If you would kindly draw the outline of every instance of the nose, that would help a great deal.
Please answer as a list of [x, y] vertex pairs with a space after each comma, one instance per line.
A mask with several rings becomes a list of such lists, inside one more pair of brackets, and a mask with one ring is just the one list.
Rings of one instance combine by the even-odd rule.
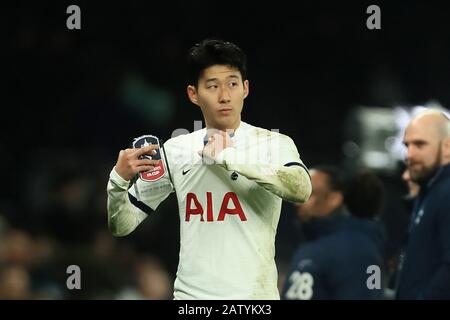
[[225, 104], [230, 102], [231, 100], [231, 95], [229, 89], [226, 87], [221, 87], [219, 94], [219, 102]]
[[404, 182], [409, 182], [410, 180], [410, 175], [409, 170], [405, 170], [402, 175], [402, 178]]
[[413, 160], [415, 159], [416, 155], [416, 154], [415, 150], [413, 146], [408, 146], [407, 149], [406, 153], [406, 157], [405, 161], [407, 165], [408, 164]]

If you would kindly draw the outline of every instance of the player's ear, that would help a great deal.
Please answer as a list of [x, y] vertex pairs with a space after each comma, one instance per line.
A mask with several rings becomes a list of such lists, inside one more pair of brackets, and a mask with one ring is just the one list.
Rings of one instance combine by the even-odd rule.
[[244, 88], [244, 99], [248, 96], [249, 92], [249, 82], [250, 81], [246, 80], [243, 82]]
[[191, 102], [197, 105], [199, 105], [198, 102], [198, 96], [196, 88], [192, 85], [188, 85], [187, 88], [187, 94]]

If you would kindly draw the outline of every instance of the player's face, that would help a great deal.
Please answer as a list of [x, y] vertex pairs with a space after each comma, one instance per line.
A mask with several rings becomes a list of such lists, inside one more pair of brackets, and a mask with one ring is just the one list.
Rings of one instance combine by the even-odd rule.
[[411, 180], [419, 183], [427, 180], [436, 172], [441, 164], [441, 142], [437, 130], [419, 124], [412, 124], [406, 129], [404, 137], [404, 143], [407, 148], [407, 156], [406, 160]]
[[197, 88], [189, 85], [187, 89], [190, 100], [201, 108], [207, 127], [220, 130], [235, 129], [239, 127], [244, 100], [248, 94], [248, 80], [242, 81], [242, 77], [239, 70], [225, 65], [214, 65], [204, 70], [198, 82]]
[[335, 209], [335, 204], [331, 200], [333, 192], [328, 185], [328, 176], [320, 171], [315, 170], [311, 170], [310, 175], [311, 173], [312, 192], [310, 198], [303, 204], [297, 206], [297, 213], [301, 221], [306, 221], [313, 217], [322, 217], [326, 216], [330, 213]]

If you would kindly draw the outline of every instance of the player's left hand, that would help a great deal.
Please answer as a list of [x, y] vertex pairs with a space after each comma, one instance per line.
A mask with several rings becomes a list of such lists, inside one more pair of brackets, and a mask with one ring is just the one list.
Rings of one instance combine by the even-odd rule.
[[230, 136], [227, 132], [223, 131], [218, 131], [210, 136], [208, 139], [208, 143], [206, 144], [201, 152], [201, 155], [212, 160], [215, 160], [222, 150], [233, 146], [233, 142]]

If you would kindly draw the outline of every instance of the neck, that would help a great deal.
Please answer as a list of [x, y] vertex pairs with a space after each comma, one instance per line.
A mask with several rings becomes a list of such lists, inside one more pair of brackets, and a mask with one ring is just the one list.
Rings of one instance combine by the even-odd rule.
[[208, 132], [212, 132], [216, 130], [224, 131], [230, 133], [234, 133], [239, 126], [240, 126], [241, 122], [242, 121], [238, 120], [237, 123], [229, 127], [223, 127], [215, 125], [210, 125], [207, 121], [206, 124], [206, 128]]

